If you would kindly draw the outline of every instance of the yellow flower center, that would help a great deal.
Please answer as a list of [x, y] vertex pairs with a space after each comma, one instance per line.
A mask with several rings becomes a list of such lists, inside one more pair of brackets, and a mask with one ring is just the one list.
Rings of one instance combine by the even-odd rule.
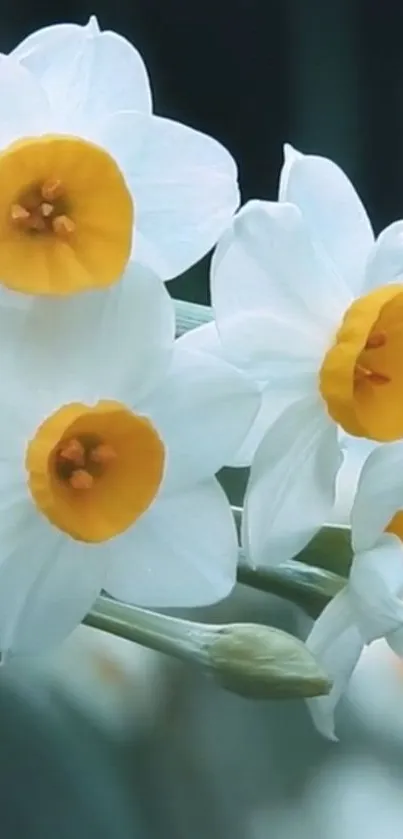
[[390, 533], [396, 536], [403, 542], [403, 511], [398, 511], [393, 517], [389, 523], [385, 530], [386, 533]]
[[326, 355], [320, 371], [320, 391], [326, 403], [330, 416], [350, 434], [385, 442], [401, 438], [403, 434], [403, 286], [397, 284], [380, 288], [354, 301], [346, 313], [333, 345]]
[[29, 490], [37, 507], [50, 522], [76, 540], [94, 543], [106, 541], [125, 531], [146, 511], [156, 496], [162, 479], [165, 456], [163, 443], [149, 420], [132, 412], [117, 401], [100, 401], [93, 408], [80, 403], [67, 404], [48, 417], [38, 428], [27, 448], [26, 463]]
[[133, 203], [122, 174], [111, 156], [98, 146], [79, 138], [61, 135], [47, 135], [36, 138], [28, 138], [14, 143], [0, 154], [0, 282], [11, 289], [34, 295], [67, 295], [81, 291], [108, 287], [119, 279], [130, 256], [133, 225]]

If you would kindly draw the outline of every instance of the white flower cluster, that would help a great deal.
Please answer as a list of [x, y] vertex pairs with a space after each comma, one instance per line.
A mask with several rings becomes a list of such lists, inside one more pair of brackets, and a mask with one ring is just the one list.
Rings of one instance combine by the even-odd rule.
[[[331, 514], [345, 444], [352, 436], [377, 443], [362, 472], [351, 517], [354, 558], [349, 583], [319, 617], [307, 642], [334, 680], [331, 695], [309, 702], [319, 729], [332, 737], [334, 708], [364, 645], [384, 635], [395, 651], [403, 652], [403, 477], [403, 338], [403, 220], [390, 225], [376, 240], [361, 201], [344, 173], [328, 159], [299, 153], [287, 145], [277, 201], [250, 201], [238, 211], [237, 165], [217, 141], [179, 123], [154, 115], [147, 71], [136, 49], [115, 32], [102, 32], [93, 18], [86, 26], [63, 24], [36, 31], [0, 62], [0, 637], [1, 655], [26, 655], [60, 643], [83, 618], [102, 589], [126, 602], [155, 607], [198, 606], [226, 597], [236, 580], [237, 539], [230, 506], [214, 475], [223, 465], [251, 465], [242, 526], [243, 547], [252, 566], [274, 565], [298, 554]], [[215, 321], [175, 341], [175, 309], [163, 283], [187, 269], [216, 245], [211, 267], [211, 292]]]

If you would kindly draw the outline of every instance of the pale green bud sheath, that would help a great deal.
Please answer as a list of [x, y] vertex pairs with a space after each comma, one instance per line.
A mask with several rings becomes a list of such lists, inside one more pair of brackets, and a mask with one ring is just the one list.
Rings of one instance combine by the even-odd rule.
[[308, 697], [326, 694], [331, 690], [331, 683], [312, 655], [300, 640], [279, 629], [255, 624], [232, 624], [217, 628], [216, 636], [208, 650], [210, 665], [216, 681], [226, 689], [244, 696], [257, 699], [280, 699]]
[[200, 666], [220, 685], [229, 691], [251, 698], [302, 698], [327, 694], [331, 688], [331, 682], [303, 643], [292, 636], [275, 628], [252, 624], [209, 625], [176, 618], [121, 604], [102, 597], [86, 619], [86, 623], [158, 651]]

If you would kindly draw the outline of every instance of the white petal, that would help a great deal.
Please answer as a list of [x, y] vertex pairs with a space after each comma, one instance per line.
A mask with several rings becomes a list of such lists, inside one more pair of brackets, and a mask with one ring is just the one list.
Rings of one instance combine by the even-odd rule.
[[403, 283], [403, 221], [396, 221], [382, 231], [377, 240], [369, 255], [364, 284], [364, 290], [368, 292], [378, 287], [391, 283]]
[[378, 447], [369, 456], [363, 467], [358, 484], [358, 488], [351, 515], [352, 539], [355, 552], [361, 552], [369, 549], [375, 544], [386, 528], [395, 514], [403, 508], [403, 443], [397, 442]]
[[345, 589], [337, 595], [328, 605], [317, 620], [306, 642], [307, 647], [318, 660], [333, 682], [333, 686], [329, 695], [308, 700], [307, 703], [317, 729], [327, 738], [337, 740], [334, 731], [334, 713], [336, 706], [348, 683], [363, 648], [363, 642], [359, 632], [354, 623], [354, 617], [348, 593]]
[[304, 378], [296, 379], [295, 384], [291, 380], [287, 381], [288, 388], [282, 389], [270, 383], [266, 385], [260, 384], [261, 398], [260, 409], [248, 434], [242, 445], [228, 465], [234, 467], [243, 467], [251, 465], [257, 450], [267, 432], [290, 405], [294, 405], [306, 396], [306, 390], [304, 386], [308, 381]]
[[212, 476], [221, 468], [229, 462], [244, 440], [254, 420], [260, 405], [260, 395], [258, 389], [241, 373], [224, 361], [207, 354], [192, 352], [177, 345], [169, 373], [152, 397], [138, 408], [151, 418], [167, 448], [168, 457], [167, 470], [164, 483], [164, 491], [170, 491], [174, 488], [188, 485]]
[[334, 503], [336, 477], [342, 459], [337, 437], [337, 428], [327, 417], [320, 403], [306, 399], [295, 403], [288, 408], [268, 431], [258, 449], [253, 462], [245, 499], [243, 523], [243, 543], [250, 561], [254, 566], [265, 565], [276, 565], [298, 553], [310, 540], [327, 519]]
[[282, 179], [279, 200], [296, 204], [302, 213], [316, 247], [325, 260], [329, 260], [340, 279], [352, 293], [360, 293], [362, 288], [366, 261], [374, 240], [372, 228], [364, 207], [351, 182], [340, 168], [328, 158], [310, 155], [297, 155], [293, 153], [291, 162], [285, 158], [286, 177]]
[[340, 284], [339, 279], [324, 261], [316, 254], [299, 209], [293, 205], [259, 201], [251, 201], [237, 214], [231, 227], [221, 239], [213, 257], [211, 273], [211, 292], [218, 328], [224, 340], [224, 324], [228, 318], [243, 317], [246, 313], [255, 312], [266, 313], [291, 333], [295, 331], [297, 340], [306, 335], [307, 343], [320, 342], [323, 347], [330, 339], [351, 299]]
[[[271, 384], [267, 385], [259, 382], [255, 382], [261, 393], [261, 404], [259, 410], [248, 434], [238, 451], [227, 465], [234, 467], [241, 467], [250, 466], [257, 448], [267, 430], [288, 405], [298, 397], [297, 391], [291, 398], [289, 390], [280, 391], [278, 387], [275, 391]], [[223, 358], [223, 349], [214, 321], [191, 330], [178, 339], [178, 344], [189, 349], [212, 354], [216, 357]], [[303, 390], [306, 378], [296, 377]]]
[[384, 534], [372, 549], [355, 555], [350, 572], [349, 585], [350, 594], [356, 614], [356, 620], [364, 640], [368, 643], [403, 627], [403, 603], [400, 598], [403, 593], [403, 546], [399, 538], [390, 534]]
[[251, 311], [239, 316], [226, 319], [220, 323], [219, 332], [215, 322], [208, 323], [189, 331], [179, 339], [182, 345], [190, 349], [209, 353], [232, 362], [235, 366], [248, 372], [254, 380], [265, 382], [271, 378], [277, 386], [289, 389], [291, 384], [297, 385], [302, 394], [309, 385], [309, 381], [316, 382], [317, 374], [325, 349], [322, 342], [316, 340], [316, 336], [301, 324], [280, 321], [272, 317], [269, 312]]
[[70, 540], [50, 525], [38, 513], [29, 500], [17, 507], [15, 514], [12, 508], [1, 520], [0, 545], [0, 651], [14, 655], [22, 655], [43, 652], [56, 646], [79, 624], [91, 607], [102, 586], [105, 575], [107, 557], [97, 555], [97, 546], [87, 546]]
[[52, 129], [50, 108], [45, 92], [31, 73], [16, 61], [4, 56], [0, 56], [0, 146], [4, 147], [15, 140], [23, 137], [41, 134]]
[[[137, 256], [139, 234], [139, 211], [138, 196], [133, 193], [133, 185], [130, 180], [132, 169], [136, 169], [138, 162], [142, 157], [146, 146], [151, 116], [145, 116], [141, 113], [129, 111], [118, 111], [101, 120], [88, 120], [83, 128], [86, 139], [102, 146], [110, 153], [123, 171], [134, 202], [134, 228], [136, 255]], [[139, 260], [142, 264], [151, 266], [155, 272], [159, 275], [158, 265], [153, 265], [150, 259], [145, 259], [141, 254]]]
[[24, 456], [27, 443], [46, 414], [43, 409], [41, 392], [35, 389], [31, 392], [28, 387], [29, 377], [25, 376], [23, 381], [16, 382], [3, 367], [1, 385], [2, 391], [0, 417], [0, 512], [9, 499], [12, 488], [12, 484], [17, 483], [17, 493], [20, 493], [19, 483], [25, 488], [25, 475]]
[[[163, 279], [171, 279], [184, 271], [197, 261], [213, 247], [229, 223], [239, 203], [236, 166], [234, 160], [222, 145], [213, 139], [182, 124], [158, 117], [131, 113], [122, 113], [119, 124], [117, 115], [105, 126], [101, 138], [102, 143], [116, 158], [125, 174], [132, 191], [137, 212], [136, 222], [135, 257], [142, 263], [151, 265]], [[143, 137], [141, 149], [136, 148], [136, 155], [132, 150], [132, 138]]]
[[[271, 365], [272, 380], [268, 383], [256, 380], [256, 384], [261, 394], [261, 405], [250, 430], [241, 447], [228, 465], [235, 467], [250, 466], [257, 448], [267, 430], [281, 414], [289, 404], [305, 396], [316, 384], [316, 374], [311, 371], [309, 361], [304, 365], [300, 358], [291, 358], [287, 364]], [[189, 331], [178, 339], [178, 345], [201, 352], [205, 352], [220, 358], [226, 358], [218, 333], [215, 322], [211, 322]]]
[[55, 112], [66, 120], [66, 129], [81, 117], [90, 122], [111, 113], [122, 110], [151, 111], [151, 97], [150, 86], [144, 63], [139, 53], [125, 38], [113, 32], [101, 32], [92, 19], [85, 27], [73, 24], [63, 24], [44, 28], [35, 32], [22, 41], [12, 54], [37, 77], [46, 90]]
[[223, 356], [223, 350], [220, 338], [214, 320], [188, 331], [179, 338], [177, 342], [178, 346], [182, 346], [190, 350], [194, 350], [198, 352], [206, 352], [222, 359]]
[[329, 341], [319, 336], [302, 321], [282, 320], [267, 311], [249, 311], [234, 317], [224, 318], [218, 321], [218, 330], [226, 357], [237, 366], [244, 369], [256, 380], [280, 382], [279, 387], [289, 387], [289, 382], [295, 383], [305, 379], [309, 388], [309, 382], [315, 383]]
[[112, 596], [140, 605], [154, 607], [189, 607], [205, 605], [227, 597], [235, 583], [238, 551], [234, 521], [228, 500], [216, 480], [211, 479], [165, 499], [159, 498], [152, 507], [127, 534], [112, 543], [110, 549], [113, 558], [105, 588]]
[[304, 155], [296, 149], [289, 143], [285, 143], [283, 148], [284, 160], [280, 174], [279, 185], [279, 201], [283, 202], [287, 202], [287, 192], [289, 176], [293, 168], [295, 161], [304, 157]]
[[364, 438], [353, 437], [344, 433], [339, 433], [339, 438], [341, 447], [343, 454], [343, 462], [338, 475], [336, 491], [336, 500], [333, 514], [332, 521], [338, 525], [343, 524], [350, 526], [350, 522], [351, 512], [356, 495], [358, 482], [363, 466], [371, 452], [377, 448], [379, 444]]
[[[28, 373], [32, 390], [51, 392], [55, 398], [70, 401], [86, 394], [95, 398], [120, 398], [132, 405], [150, 393], [162, 377], [169, 364], [174, 338], [174, 313], [173, 304], [162, 281], [148, 270], [138, 265], [129, 264], [122, 281], [111, 290], [74, 295], [67, 299], [50, 298], [33, 301], [25, 310], [0, 308], [0, 323], [3, 340], [3, 377], [7, 371], [9, 378], [26, 384]], [[4, 357], [7, 349], [9, 354], [8, 359]]]
[[290, 394], [285, 391], [283, 400], [278, 392], [273, 399], [272, 388], [262, 386], [261, 393], [261, 404], [259, 410], [248, 434], [243, 443], [229, 463], [228, 465], [232, 467], [249, 467], [253, 461], [256, 451], [268, 429], [275, 421], [290, 403]]

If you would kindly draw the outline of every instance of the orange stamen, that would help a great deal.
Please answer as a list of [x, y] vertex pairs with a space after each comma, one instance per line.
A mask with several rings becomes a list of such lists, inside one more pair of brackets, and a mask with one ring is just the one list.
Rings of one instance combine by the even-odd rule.
[[30, 217], [30, 212], [26, 208], [19, 204], [12, 204], [10, 214], [12, 220], [16, 222], [20, 222], [21, 221], [26, 222]]
[[72, 234], [75, 230], [75, 223], [66, 215], [60, 215], [52, 219], [52, 226], [53, 230], [57, 235], [64, 236], [68, 236]]
[[60, 451], [57, 456], [62, 459], [70, 462], [78, 466], [83, 466], [85, 462], [85, 450], [83, 444], [77, 439], [71, 439]]
[[47, 202], [43, 202], [40, 206], [40, 210], [43, 217], [47, 218], [52, 215], [53, 211], [54, 213], [54, 208], [53, 204]]
[[117, 459], [117, 454], [115, 450], [111, 445], [105, 443], [101, 443], [91, 450], [89, 454], [89, 458], [91, 462], [102, 465], [107, 465]]
[[94, 480], [93, 476], [88, 472], [84, 469], [76, 469], [71, 475], [69, 479], [69, 484], [73, 489], [82, 490], [89, 490], [93, 486]]
[[41, 188], [41, 194], [45, 201], [52, 202], [56, 199], [62, 196], [63, 192], [62, 182], [58, 179], [49, 180], [45, 181]]

